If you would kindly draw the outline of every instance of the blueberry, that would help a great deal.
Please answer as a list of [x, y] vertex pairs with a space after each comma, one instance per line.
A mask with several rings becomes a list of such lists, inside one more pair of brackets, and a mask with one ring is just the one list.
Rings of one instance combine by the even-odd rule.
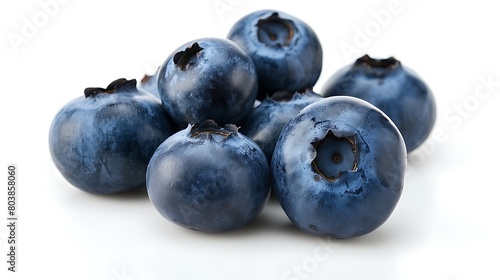
[[250, 114], [241, 125], [240, 131], [259, 145], [270, 163], [271, 158], [279, 135], [284, 125], [303, 108], [312, 103], [321, 99], [322, 96], [310, 90], [302, 92], [297, 92], [293, 94], [285, 91], [276, 92], [270, 97], [265, 98]]
[[369, 102], [385, 112], [397, 126], [404, 138], [408, 152], [413, 151], [424, 142], [431, 132], [436, 120], [436, 107], [434, 98], [430, 89], [418, 75], [393, 57], [385, 59], [374, 59], [366, 55], [356, 60], [353, 64], [344, 67], [331, 76], [323, 88], [322, 95], [326, 97], [331, 96], [346, 95], [360, 98]]
[[310, 234], [340, 238], [348, 238], [370, 233], [384, 223], [392, 213], [402, 193], [406, 163], [406, 150], [403, 138], [393, 122], [380, 110], [367, 102], [357, 98], [344, 96], [326, 98], [307, 106], [286, 124], [281, 133], [274, 152], [271, 167], [274, 191], [283, 209], [295, 226]]
[[254, 65], [250, 58], [239, 47], [229, 40], [213, 38], [206, 38], [186, 43], [176, 50], [169, 56], [160, 68], [158, 75], [158, 88], [164, 108], [180, 126], [185, 127], [189, 124], [201, 123], [209, 118], [222, 125], [241, 122], [251, 110], [256, 99], [258, 88], [257, 73]]
[[269, 184], [270, 176], [269, 166], [261, 149], [252, 141], [238, 131], [235, 125], [230, 124], [221, 129], [213, 120], [209, 120], [199, 125], [189, 126], [170, 137], [158, 147], [151, 160], [147, 172], [147, 191], [152, 203], [164, 218], [174, 223], [187, 228], [207, 232], [222, 232], [242, 227], [252, 221], [262, 210], [270, 195], [270, 188]]
[[271, 94], [278, 91], [296, 92], [313, 87], [319, 78], [322, 67], [322, 48], [319, 40], [313, 29], [300, 19], [282, 12], [273, 10], [261, 10], [246, 15], [233, 25], [227, 36], [250, 55], [257, 69], [259, 81], [260, 99], [264, 98], [265, 93]]
[[158, 146], [173, 132], [170, 127], [169, 118], [164, 111], [160, 101], [147, 93], [137, 90], [135, 80], [118, 79], [110, 84], [106, 89], [100, 88], [85, 88], [85, 95], [75, 99], [63, 106], [53, 119], [49, 133], [49, 148], [54, 163], [66, 180], [76, 187], [86, 192], [98, 194], [111, 194], [145, 186], [146, 171], [149, 160]]

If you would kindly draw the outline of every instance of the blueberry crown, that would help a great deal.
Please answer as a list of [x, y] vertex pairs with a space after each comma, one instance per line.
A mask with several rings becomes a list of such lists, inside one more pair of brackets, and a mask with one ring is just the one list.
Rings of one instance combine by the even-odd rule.
[[391, 56], [391, 57], [383, 59], [377, 59], [373, 58], [366, 54], [365, 55], [359, 58], [355, 61], [355, 65], [366, 65], [371, 67], [386, 68], [393, 68], [397, 67], [400, 63], [398, 60]]
[[173, 58], [173, 61], [176, 66], [180, 67], [181, 70], [184, 70], [192, 63], [193, 57], [198, 55], [203, 49], [197, 42], [194, 42], [191, 46], [185, 49], [184, 51], [180, 51], [175, 54]]
[[110, 83], [106, 88], [92, 87], [86, 88], [84, 91], [85, 97], [87, 98], [91, 96], [94, 96], [101, 93], [105, 93], [110, 94], [120, 90], [125, 90], [123, 91], [136, 89], [136, 85], [137, 83], [136, 79], [128, 80], [124, 78], [120, 78]]
[[226, 138], [232, 135], [238, 136], [238, 128], [236, 125], [232, 124], [226, 124], [223, 128], [218, 126], [218, 124], [213, 120], [209, 119], [198, 125], [194, 125], [191, 129], [191, 137], [195, 137], [201, 134], [217, 135], [221, 135], [225, 137]]

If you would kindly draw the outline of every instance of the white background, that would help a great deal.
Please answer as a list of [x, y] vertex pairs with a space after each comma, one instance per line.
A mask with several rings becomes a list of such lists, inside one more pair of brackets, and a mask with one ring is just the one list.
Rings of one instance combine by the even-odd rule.
[[[372, 1], [312, 1], [260, 1], [238, 0], [174, 1], [134, 1], [27, 0], [23, 1], [2, 1], [0, 5], [1, 143], [0, 189], [0, 279], [93, 279], [97, 280], [186, 279], [426, 279], [452, 280], [473, 279], [499, 279], [498, 263], [500, 247], [498, 161], [500, 157], [498, 129], [500, 97], [499, 39], [500, 16], [492, 1], [439, 1], [382, 0]], [[104, 197], [86, 194], [69, 185], [54, 168], [48, 152], [48, 129], [53, 116], [68, 101], [81, 95], [85, 87], [103, 87], [116, 78], [141, 78], [144, 73], [151, 73], [178, 46], [190, 40], [205, 37], [224, 37], [237, 19], [255, 10], [266, 8], [278, 9], [302, 19], [315, 30], [321, 41], [324, 53], [323, 72], [315, 88], [319, 93], [326, 79], [335, 71], [365, 53], [381, 58], [393, 55], [421, 75], [434, 92], [438, 108], [438, 118], [432, 138], [410, 156], [404, 192], [395, 212], [381, 228], [363, 237], [347, 240], [328, 240], [306, 235], [292, 227], [277, 202], [269, 203], [255, 223], [241, 230], [224, 234], [209, 235], [180, 228], [163, 219], [152, 206], [144, 192]], [[7, 236], [6, 170], [9, 163], [16, 163], [18, 171], [18, 273], [7, 272]], [[43, 3], [57, 3], [45, 9]]]

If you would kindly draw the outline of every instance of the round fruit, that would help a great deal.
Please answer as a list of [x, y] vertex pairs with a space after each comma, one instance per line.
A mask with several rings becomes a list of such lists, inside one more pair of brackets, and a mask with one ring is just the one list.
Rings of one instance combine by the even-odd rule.
[[379, 108], [391, 118], [402, 134], [409, 152], [413, 151], [424, 142], [431, 132], [436, 120], [436, 107], [434, 98], [430, 89], [418, 75], [399, 61], [392, 57], [385, 59], [374, 59], [366, 55], [356, 60], [353, 64], [344, 67], [334, 74], [326, 83], [321, 94], [326, 97], [343, 95], [357, 97], [367, 101]]
[[300, 19], [280, 11], [272, 10], [262, 10], [248, 14], [235, 23], [226, 37], [233, 41], [245, 51], [252, 59], [257, 69], [259, 82], [259, 100], [263, 99], [266, 93], [270, 95], [278, 91], [294, 92], [312, 88], [318, 80], [322, 67], [322, 48], [319, 40], [313, 29]]
[[56, 115], [52, 122], [49, 133], [49, 147], [52, 158], [56, 166], [66, 180], [76, 187], [86, 192], [98, 194], [107, 194], [120, 192], [145, 186], [145, 176], [148, 163], [155, 150], [167, 137], [173, 133], [168, 117], [164, 111], [159, 100], [147, 93], [136, 90], [136, 80], [119, 79], [111, 83], [106, 89], [100, 88], [87, 88], [84, 96], [75, 99], [66, 104]]
[[273, 155], [271, 168], [274, 181], [274, 192], [286, 214], [297, 227], [306, 232], [316, 235], [330, 236], [336, 238], [348, 238], [366, 234], [376, 229], [386, 221], [393, 211], [402, 193], [406, 163], [406, 151], [403, 138], [394, 124], [383, 112], [367, 102], [354, 97], [329, 97], [307, 106], [286, 124], [281, 133]]
[[148, 194], [153, 204], [163, 217], [174, 223], [187, 228], [207, 232], [221, 232], [236, 229], [249, 223], [261, 212], [270, 195], [269, 179], [270, 175], [269, 166], [261, 149], [251, 140], [237, 131], [236, 126], [230, 124], [221, 129], [215, 122], [209, 120], [198, 126], [190, 126], [170, 137], [158, 147], [150, 162], [147, 173], [147, 188]]
[[169, 114], [180, 126], [185, 127], [189, 124], [198, 124], [208, 119], [212, 119], [221, 125], [238, 123], [244, 119], [251, 110], [256, 99], [258, 88], [257, 73], [254, 65], [250, 58], [239, 47], [229, 40], [213, 38], [206, 38], [187, 43], [176, 50], [169, 56], [159, 70], [158, 77], [158, 88], [164, 108]]

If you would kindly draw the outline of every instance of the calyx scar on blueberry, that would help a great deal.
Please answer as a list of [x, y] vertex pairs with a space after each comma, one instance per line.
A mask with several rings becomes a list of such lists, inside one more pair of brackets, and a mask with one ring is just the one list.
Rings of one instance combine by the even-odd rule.
[[330, 130], [324, 138], [311, 144], [316, 151], [316, 156], [312, 162], [312, 168], [314, 172], [320, 175], [325, 179], [329, 181], [334, 181], [339, 178], [341, 172], [350, 171], [357, 171], [357, 153], [355, 137], [354, 136], [342, 137], [335, 136]]
[[182, 70], [186, 70], [186, 69], [189, 65], [193, 63], [196, 58], [200, 53], [203, 49], [197, 42], [194, 42], [191, 46], [186, 48], [185, 50], [177, 52], [174, 56], [173, 59], [174, 64], [180, 68]]
[[106, 88], [92, 87], [87, 88], [84, 90], [84, 94], [86, 98], [102, 93], [106, 93], [109, 94], [114, 93], [118, 90], [125, 90], [123, 91], [136, 89], [136, 85], [137, 83], [136, 79], [128, 80], [124, 78], [120, 78], [110, 83]]
[[190, 132], [191, 132], [191, 137], [196, 137], [202, 135], [208, 135], [212, 134], [219, 135], [226, 137], [226, 138], [232, 135], [238, 136], [238, 128], [236, 125], [232, 124], [227, 124], [222, 128], [218, 126], [216, 122], [210, 119], [209, 119], [198, 125], [193, 125]]
[[364, 55], [356, 60], [355, 63], [357, 65], [363, 65], [371, 67], [382, 68], [391, 69], [396, 67], [400, 65], [400, 61], [391, 56], [392, 57], [381, 59], [377, 59], [373, 58], [368, 55]]
[[259, 20], [256, 25], [258, 29], [257, 34], [259, 41], [265, 44], [270, 47], [277, 47], [288, 46], [293, 38], [295, 33], [295, 26], [291, 20], [284, 19], [279, 16], [275, 11], [272, 15], [264, 19]]

